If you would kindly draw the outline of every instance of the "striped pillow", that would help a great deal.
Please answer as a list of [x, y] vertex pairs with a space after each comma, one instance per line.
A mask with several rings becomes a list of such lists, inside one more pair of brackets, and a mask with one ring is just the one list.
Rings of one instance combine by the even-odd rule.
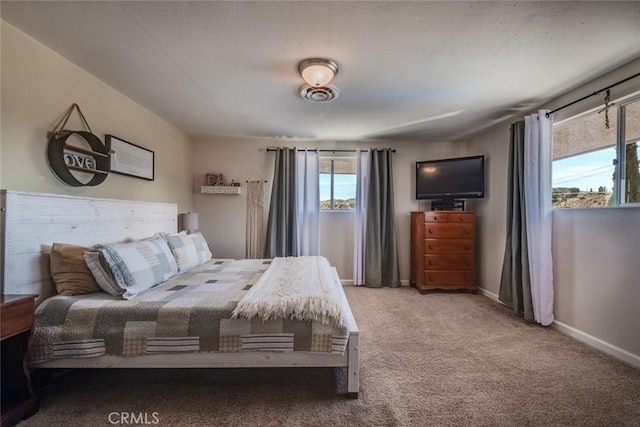
[[178, 269], [181, 272], [200, 265], [208, 261], [212, 258], [212, 254], [204, 237], [200, 232], [196, 232], [189, 234], [182, 232], [177, 234], [171, 234], [166, 236], [168, 244], [177, 263]]
[[100, 262], [100, 254], [99, 250], [86, 251], [84, 255], [85, 261], [98, 286], [105, 292], [111, 295], [116, 296], [122, 295], [124, 291], [115, 281], [110, 275], [110, 274]]
[[[159, 235], [152, 238], [133, 242], [102, 245], [95, 247], [99, 253], [99, 262], [115, 284], [123, 290], [122, 298], [129, 299], [140, 294], [154, 286], [167, 280], [177, 274], [177, 264], [165, 239]], [[107, 285], [112, 289], [104, 290], [113, 295], [118, 293], [111, 283]]]

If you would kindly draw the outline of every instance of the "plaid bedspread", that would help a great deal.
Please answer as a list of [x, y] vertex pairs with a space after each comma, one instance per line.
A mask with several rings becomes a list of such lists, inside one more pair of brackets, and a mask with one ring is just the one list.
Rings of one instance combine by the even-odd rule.
[[55, 359], [82, 357], [95, 357], [103, 355], [136, 356], [158, 353], [199, 352], [281, 351], [297, 351], [343, 353], [346, 347], [348, 331], [317, 322], [308, 322], [291, 319], [277, 319], [265, 321], [258, 319], [232, 319], [231, 314], [241, 297], [251, 288], [270, 265], [270, 260], [214, 260], [179, 275], [128, 301], [101, 292], [78, 296], [55, 296], [44, 301], [36, 310], [34, 331], [29, 352], [29, 362], [33, 364]]

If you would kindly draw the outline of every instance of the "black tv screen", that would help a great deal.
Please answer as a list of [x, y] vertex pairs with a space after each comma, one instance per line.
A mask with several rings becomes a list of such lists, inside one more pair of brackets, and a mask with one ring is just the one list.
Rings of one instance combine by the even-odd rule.
[[422, 161], [416, 162], [416, 200], [433, 199], [451, 199], [484, 198], [484, 156], [467, 157]]

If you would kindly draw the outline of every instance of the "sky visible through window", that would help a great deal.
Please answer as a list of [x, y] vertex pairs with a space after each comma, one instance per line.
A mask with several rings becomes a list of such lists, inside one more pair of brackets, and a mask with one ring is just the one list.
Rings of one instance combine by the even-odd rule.
[[[345, 200], [355, 198], [356, 178], [356, 174], [344, 174], [336, 173], [334, 176], [334, 198], [340, 200]], [[320, 200], [323, 201], [330, 200], [331, 196], [331, 174], [327, 173], [319, 173], [320, 187]]]
[[607, 192], [611, 192], [613, 185], [613, 178], [614, 168], [613, 161], [616, 157], [616, 151], [615, 147], [610, 147], [588, 153], [559, 160], [553, 161], [552, 184], [552, 188], [567, 188], [576, 187], [583, 191], [587, 192], [591, 190], [596, 191], [601, 187], [606, 187]]

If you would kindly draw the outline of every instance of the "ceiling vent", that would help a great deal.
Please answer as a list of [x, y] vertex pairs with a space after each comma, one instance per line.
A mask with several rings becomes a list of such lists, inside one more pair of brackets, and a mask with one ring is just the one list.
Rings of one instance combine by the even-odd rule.
[[300, 96], [305, 99], [310, 101], [317, 102], [321, 102], [330, 101], [334, 99], [339, 95], [339, 91], [337, 87], [331, 85], [316, 87], [308, 85], [303, 85], [300, 89]]

